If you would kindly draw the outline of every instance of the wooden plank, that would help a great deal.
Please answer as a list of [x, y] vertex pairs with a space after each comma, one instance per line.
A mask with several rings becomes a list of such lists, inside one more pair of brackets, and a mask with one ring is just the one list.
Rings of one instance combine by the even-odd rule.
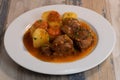
[[9, 0], [0, 0], [0, 43], [1, 45], [1, 41], [3, 36], [4, 30], [6, 28], [4, 28], [6, 21], [6, 19], [8, 11], [9, 4]]
[[116, 42], [116, 43], [115, 47], [113, 51], [113, 59], [115, 71], [116, 76], [116, 80], [120, 80], [120, 0], [109, 0], [110, 6], [111, 19], [113, 19], [111, 21], [116, 33], [116, 39], [117, 37]]
[[8, 11], [10, 0], [0, 0], [0, 80], [13, 80], [11, 79], [10, 79], [8, 75], [6, 75], [1, 67], [2, 63], [2, 59], [3, 57], [6, 58], [3, 56], [2, 55], [3, 52], [1, 51], [5, 49], [1, 47], [3, 46], [3, 42], [3, 40], [2, 42], [3, 38], [4, 32], [6, 20], [8, 12]]
[[82, 0], [66, 0], [66, 4], [70, 5], [74, 5], [81, 6], [82, 4]]
[[1, 6], [2, 0], [0, 0], [0, 8]]

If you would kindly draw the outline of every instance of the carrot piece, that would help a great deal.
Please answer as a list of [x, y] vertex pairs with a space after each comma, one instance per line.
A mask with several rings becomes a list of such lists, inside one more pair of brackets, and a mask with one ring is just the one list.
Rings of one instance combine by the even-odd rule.
[[49, 35], [56, 36], [60, 34], [60, 29], [56, 29], [50, 28], [48, 30]]

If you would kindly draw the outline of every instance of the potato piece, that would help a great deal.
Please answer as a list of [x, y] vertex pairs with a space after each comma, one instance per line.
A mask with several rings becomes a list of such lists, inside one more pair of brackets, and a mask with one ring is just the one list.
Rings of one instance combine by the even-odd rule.
[[30, 28], [30, 31], [31, 37], [33, 33], [36, 29], [36, 27], [32, 25]]
[[73, 12], [65, 12], [62, 17], [62, 19], [69, 18], [77, 18], [77, 14]]
[[47, 21], [48, 19], [48, 15], [49, 15], [51, 11], [47, 11], [43, 13], [41, 17], [42, 17], [42, 20]]
[[45, 44], [49, 43], [49, 36], [47, 32], [43, 29], [37, 28], [34, 32], [32, 36], [33, 40], [33, 46], [36, 48], [38, 48], [45, 45]]

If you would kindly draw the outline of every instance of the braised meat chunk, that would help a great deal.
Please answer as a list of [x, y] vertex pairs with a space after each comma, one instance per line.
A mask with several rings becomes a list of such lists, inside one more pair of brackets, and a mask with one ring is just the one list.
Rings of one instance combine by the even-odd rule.
[[52, 55], [53, 52], [52, 52], [50, 44], [48, 44], [44, 45], [42, 48], [41, 46], [41, 50], [40, 48], [42, 54], [46, 56], [48, 56]]
[[[61, 55], [65, 55], [68, 54], [66, 55], [73, 53], [74, 52], [73, 41], [66, 35], [61, 35], [57, 37], [53, 42], [52, 48], [57, 54]], [[54, 54], [55, 54], [55, 53], [54, 52]]]
[[76, 44], [79, 48], [84, 49], [88, 48], [92, 43], [93, 42], [93, 38], [91, 37], [89, 37], [85, 39], [81, 39], [80, 41], [76, 41]]
[[81, 49], [86, 48], [88, 48], [91, 44], [93, 41], [93, 39], [90, 29], [89, 30], [86, 26], [82, 25], [84, 24], [82, 23], [78, 20], [73, 18], [67, 18], [63, 20], [63, 24], [62, 31], [66, 34], [71, 38], [73, 39], [80, 49], [83, 48]]
[[75, 38], [74, 34], [76, 33], [76, 30], [78, 30], [77, 27], [78, 29], [80, 25], [78, 20], [73, 18], [66, 18], [62, 21], [63, 25], [62, 28], [61, 28], [63, 32], [73, 39]]

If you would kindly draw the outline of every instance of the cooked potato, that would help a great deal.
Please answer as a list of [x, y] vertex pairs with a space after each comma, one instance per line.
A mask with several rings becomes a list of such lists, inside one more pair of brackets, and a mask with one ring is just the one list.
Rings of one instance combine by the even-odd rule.
[[37, 28], [32, 25], [30, 29], [30, 33], [31, 37], [33, 33], [35, 30]]
[[73, 12], [65, 12], [62, 17], [62, 19], [69, 18], [77, 18], [77, 14]]
[[48, 19], [48, 15], [49, 15], [51, 11], [47, 11], [43, 13], [41, 17], [42, 17], [42, 20], [47, 21]]
[[43, 46], [48, 43], [49, 43], [49, 36], [47, 32], [43, 29], [37, 28], [34, 32], [32, 36], [33, 40], [33, 46], [36, 48], [42, 47]]

